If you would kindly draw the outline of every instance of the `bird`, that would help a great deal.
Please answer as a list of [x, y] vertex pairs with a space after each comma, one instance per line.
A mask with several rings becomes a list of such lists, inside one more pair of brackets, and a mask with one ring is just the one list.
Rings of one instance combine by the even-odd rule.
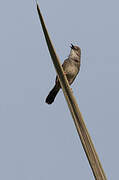
[[[62, 65], [64, 72], [64, 73], [66, 76], [69, 83], [69, 85], [71, 85], [75, 79], [78, 73], [79, 73], [81, 62], [81, 51], [80, 47], [76, 46], [75, 47], [72, 43], [70, 47], [71, 48], [70, 53], [67, 59], [63, 61], [65, 62]], [[46, 98], [45, 102], [48, 104], [52, 104], [54, 101], [57, 94], [61, 88], [61, 86], [57, 75], [56, 77], [55, 84], [52, 90], [51, 90]]]

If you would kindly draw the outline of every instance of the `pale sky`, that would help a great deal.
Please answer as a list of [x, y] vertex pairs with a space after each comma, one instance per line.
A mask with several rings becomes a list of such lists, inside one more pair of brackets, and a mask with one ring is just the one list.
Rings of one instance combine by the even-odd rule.
[[[93, 175], [79, 138], [69, 111], [62, 92], [60, 91], [52, 105], [45, 104], [45, 99], [54, 84], [56, 73], [49, 54], [44, 37], [38, 16], [34, 0], [21, 1], [12, 0], [10, 1], [0, 1], [0, 88], [0, 180], [7, 180], [80, 180], [90, 180], [94, 179]], [[98, 1], [92, 0], [76, 0], [72, 1], [66, 0], [62, 0], [58, 1], [54, 0], [38, 0], [46, 24], [57, 53], [60, 58], [61, 62], [69, 55], [70, 49], [70, 43], [80, 46], [82, 51], [80, 72], [72, 86], [73, 93], [76, 98], [83, 116], [108, 180], [118, 179], [119, 143], [118, 139], [119, 135], [119, 64], [119, 2], [115, 0], [102, 0]]]

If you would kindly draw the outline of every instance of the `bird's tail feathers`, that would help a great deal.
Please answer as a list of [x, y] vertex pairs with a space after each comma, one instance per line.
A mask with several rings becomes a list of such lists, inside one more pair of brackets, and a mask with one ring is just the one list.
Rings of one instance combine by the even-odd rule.
[[59, 86], [58, 88], [56, 84], [51, 91], [49, 93], [47, 97], [45, 102], [48, 104], [52, 104], [53, 103], [56, 96], [60, 89]]

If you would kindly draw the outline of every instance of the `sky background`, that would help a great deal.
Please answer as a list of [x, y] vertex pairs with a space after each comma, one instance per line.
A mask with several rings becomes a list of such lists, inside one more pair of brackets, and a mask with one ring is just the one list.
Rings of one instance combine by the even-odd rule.
[[[33, 0], [20, 1], [13, 0], [9, 1], [0, 1], [0, 95], [0, 180], [7, 180], [78, 180], [80, 179], [85, 180], [94, 179], [92, 172], [83, 149], [65, 100], [62, 91], [60, 91], [54, 103], [50, 106], [45, 103], [45, 99], [54, 84], [56, 74], [48, 51], [34, 2]], [[102, 0], [98, 1], [92, 0], [72, 0], [74, 1], [64, 0], [57, 1], [55, 0], [38, 0], [46, 24], [57, 53], [60, 58], [61, 62], [69, 55], [70, 49], [70, 43], [80, 46], [82, 51], [81, 62], [81, 69], [79, 74], [72, 86], [73, 91], [78, 103], [88, 129], [93, 141], [108, 180], [118, 179], [119, 175], [119, 159], [118, 155], [119, 151], [119, 66], [119, 4], [118, 0]]]

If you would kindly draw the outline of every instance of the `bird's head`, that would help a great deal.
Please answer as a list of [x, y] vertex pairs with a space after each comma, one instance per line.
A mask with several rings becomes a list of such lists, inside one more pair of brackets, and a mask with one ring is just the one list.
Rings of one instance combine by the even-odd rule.
[[69, 57], [72, 58], [77, 58], [75, 59], [80, 58], [81, 54], [81, 50], [80, 47], [76, 46], [75, 47], [72, 43], [70, 47], [71, 47], [71, 49]]

